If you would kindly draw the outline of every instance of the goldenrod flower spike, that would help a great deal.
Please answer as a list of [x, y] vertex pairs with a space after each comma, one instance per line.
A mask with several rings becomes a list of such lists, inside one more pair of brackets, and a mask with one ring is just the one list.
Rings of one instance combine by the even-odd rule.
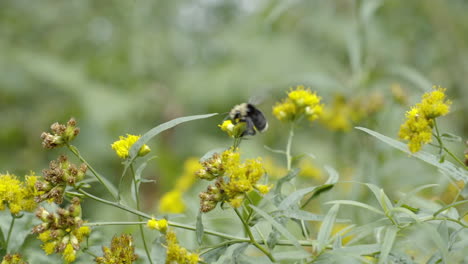
[[302, 116], [304, 116], [310, 121], [314, 121], [322, 114], [324, 105], [320, 104], [321, 98], [315, 92], [311, 92], [309, 88], [306, 89], [303, 85], [299, 85], [292, 89], [292, 87], [288, 93], [288, 97], [284, 99], [273, 107], [273, 114], [278, 120], [286, 122], [290, 121], [294, 121], [298, 119]]
[[38, 178], [37, 176], [33, 175], [25, 177], [25, 182], [20, 181], [16, 175], [8, 174], [0, 174], [0, 211], [4, 210], [8, 207], [12, 215], [18, 215], [22, 211], [32, 211], [37, 208], [37, 204], [34, 199], [38, 192], [34, 186]]
[[451, 101], [446, 99], [445, 90], [444, 88], [434, 86], [432, 91], [424, 94], [420, 103], [417, 104], [406, 113], [406, 121], [401, 126], [398, 134], [400, 138], [408, 141], [409, 150], [414, 153], [419, 151], [423, 145], [432, 142], [432, 130], [434, 126], [435, 118], [446, 115], [450, 109]]
[[138, 255], [134, 253], [135, 249], [132, 236], [127, 234], [123, 234], [120, 236], [114, 236], [112, 240], [110, 248], [103, 246], [104, 257], [98, 257], [95, 259], [96, 263], [103, 264], [109, 264], [124, 263], [129, 264], [134, 263], [134, 261], [138, 259]]
[[157, 220], [153, 218], [149, 220], [148, 219], [147, 226], [148, 228], [157, 230], [163, 233], [165, 233], [167, 229], [168, 225], [168, 221], [167, 220], [163, 218], [164, 219]]

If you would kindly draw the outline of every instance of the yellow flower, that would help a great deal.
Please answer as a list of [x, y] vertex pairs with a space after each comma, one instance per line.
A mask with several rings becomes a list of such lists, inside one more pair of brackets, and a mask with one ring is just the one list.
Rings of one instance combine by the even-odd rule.
[[433, 119], [442, 116], [446, 115], [450, 109], [451, 101], [445, 98], [445, 89], [440, 87], [433, 86], [433, 91], [424, 94], [421, 103], [416, 105], [420, 110], [422, 115], [423, 115], [428, 119]]
[[167, 220], [163, 218], [164, 219], [157, 220], [153, 218], [147, 221], [147, 227], [151, 229], [155, 229], [164, 233], [167, 230], [168, 224]]
[[[249, 159], [242, 163], [240, 161], [240, 154], [232, 149], [224, 151], [221, 155], [215, 153], [210, 159], [202, 163], [204, 174], [198, 173], [198, 176], [203, 179], [212, 180], [216, 179], [215, 185], [209, 185], [207, 191], [199, 193], [200, 201], [200, 208], [202, 212], [207, 212], [213, 210], [218, 202], [222, 202], [226, 201], [236, 208], [240, 206], [244, 200], [245, 194], [253, 190], [259, 179], [266, 173], [263, 167], [260, 159]], [[261, 187], [260, 188], [265, 191], [265, 188]]]
[[133, 239], [131, 235], [123, 234], [120, 236], [114, 236], [112, 240], [110, 248], [103, 246], [104, 257], [98, 257], [94, 260], [100, 264], [118, 264], [122, 263], [129, 264], [133, 263], [138, 257], [134, 252]]
[[76, 257], [76, 252], [73, 247], [71, 243], [68, 243], [65, 248], [63, 254], [63, 260], [64, 258], [65, 262], [70, 263], [74, 261], [75, 261]]
[[1, 260], [1, 264], [28, 264], [21, 258], [23, 257], [19, 254], [8, 254], [4, 256], [2, 262]]
[[400, 126], [399, 135], [400, 138], [408, 141], [409, 150], [414, 153], [420, 150], [423, 144], [426, 144], [432, 142], [432, 131], [436, 117], [446, 115], [449, 111], [451, 102], [445, 98], [445, 89], [433, 86], [434, 90], [428, 93], [425, 93], [421, 102], [417, 104], [411, 110], [406, 113], [406, 121]]
[[49, 255], [55, 252], [55, 247], [56, 249], [57, 242], [49, 242], [44, 244], [43, 243], [42, 247], [44, 251], [47, 254], [45, 255]]
[[10, 210], [11, 214], [18, 214], [22, 211], [33, 211], [37, 207], [37, 203], [34, 200], [34, 196], [38, 193], [34, 186], [35, 181], [37, 180], [37, 176], [26, 176], [26, 182], [21, 182], [15, 175], [8, 174], [0, 174], [0, 210], [4, 210], [6, 205]]
[[173, 190], [164, 194], [161, 198], [159, 202], [159, 211], [162, 213], [170, 213], [175, 214], [184, 212], [186, 208], [185, 204], [182, 198], [182, 192], [178, 190]]
[[281, 121], [294, 121], [304, 115], [311, 121], [317, 119], [322, 113], [323, 109], [323, 105], [320, 104], [321, 98], [315, 92], [311, 92], [309, 88], [306, 89], [303, 85], [298, 85], [295, 89], [291, 89], [288, 94], [288, 97], [282, 100], [282, 102], [276, 104], [273, 108], [273, 113], [276, 118]]
[[260, 193], [264, 195], [268, 193], [271, 189], [274, 186], [272, 185], [268, 185], [257, 184], [255, 185], [255, 189], [257, 189]]
[[298, 112], [295, 104], [288, 100], [282, 100], [284, 101], [280, 103], [276, 103], [276, 104], [273, 109], [273, 115], [279, 120], [284, 122], [291, 121], [295, 120], [297, 113]]
[[189, 251], [178, 244], [176, 234], [172, 231], [168, 231], [166, 234], [167, 247], [166, 245], [167, 251], [166, 264], [196, 264], [199, 262], [200, 258], [198, 254], [189, 252]]
[[[118, 141], [115, 141], [111, 146], [112, 148], [120, 158], [125, 159], [129, 156], [129, 151], [132, 145], [138, 141], [138, 140], [141, 136], [132, 135], [128, 133], [126, 137], [120, 136]], [[149, 153], [151, 150], [145, 143], [140, 149], [138, 153], [138, 156], [144, 156]]]
[[423, 115], [420, 114], [420, 110], [417, 108], [413, 108], [406, 113], [406, 122], [401, 125], [399, 133], [399, 138], [409, 141], [408, 146], [410, 151], [414, 153], [420, 150], [423, 144], [431, 143], [432, 139], [432, 130], [431, 121], [426, 119]]

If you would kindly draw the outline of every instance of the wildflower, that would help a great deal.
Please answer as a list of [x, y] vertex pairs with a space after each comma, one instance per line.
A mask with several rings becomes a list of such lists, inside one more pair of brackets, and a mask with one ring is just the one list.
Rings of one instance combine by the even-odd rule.
[[178, 190], [173, 190], [164, 194], [159, 203], [159, 211], [162, 213], [171, 213], [175, 214], [184, 212], [186, 208], [185, 204], [182, 198], [182, 192]]
[[323, 108], [323, 113], [320, 117], [320, 121], [329, 129], [335, 131], [340, 131], [344, 132], [348, 131], [357, 123], [380, 110], [383, 105], [383, 98], [381, 94], [377, 93], [373, 93], [365, 97], [357, 97], [349, 99], [342, 95], [335, 95], [331, 105]]
[[224, 122], [220, 125], [218, 125], [222, 131], [226, 132], [228, 135], [229, 136], [233, 138], [237, 138], [242, 137], [243, 134], [246, 129], [246, 123], [244, 122], [238, 122], [235, 124], [234, 125], [233, 121], [228, 119], [229, 120], [222, 121]]
[[432, 124], [430, 124], [431, 120], [426, 119], [421, 113], [418, 108], [413, 108], [405, 114], [407, 119], [405, 123], [401, 125], [399, 133], [399, 138], [409, 141], [408, 146], [410, 151], [414, 153], [420, 150], [423, 144], [431, 143], [432, 139]]
[[104, 253], [104, 257], [98, 257], [95, 259], [96, 263], [103, 264], [129, 264], [134, 262], [139, 257], [134, 253], [135, 249], [133, 243], [133, 239], [131, 235], [125, 234], [120, 235], [122, 236], [114, 236], [111, 242], [110, 248], [103, 246], [102, 249]]
[[61, 124], [57, 123], [57, 122], [51, 125], [51, 129], [53, 134], [45, 132], [41, 133], [41, 139], [43, 140], [42, 145], [45, 148], [50, 149], [63, 146], [69, 143], [79, 134], [80, 130], [76, 125], [76, 120], [73, 118], [71, 118], [66, 125]]
[[258, 190], [263, 194], [268, 192], [269, 187], [256, 184], [265, 173], [260, 159], [249, 159], [242, 163], [240, 160], [240, 154], [232, 149], [229, 149], [220, 154], [215, 153], [211, 158], [202, 163], [203, 169], [197, 174], [200, 179], [215, 180], [214, 185], [209, 185], [206, 191], [199, 194], [200, 200], [200, 211], [205, 212], [213, 210], [219, 202], [227, 202], [237, 209], [242, 203], [246, 194], [254, 189]]
[[272, 186], [273, 185], [267, 185], [257, 184], [253, 187], [256, 189], [262, 194], [266, 194], [271, 190]]
[[411, 110], [406, 113], [406, 121], [400, 126], [399, 135], [400, 138], [408, 141], [409, 150], [414, 153], [420, 150], [423, 144], [426, 144], [432, 142], [432, 131], [434, 124], [435, 118], [448, 114], [451, 102], [445, 98], [445, 89], [434, 86], [432, 91], [423, 95], [422, 101], [414, 106]]
[[0, 264], [27, 264], [27, 262], [23, 260], [21, 255], [19, 254], [8, 254], [4, 256], [2, 262]]
[[37, 176], [33, 175], [25, 177], [25, 182], [21, 182], [15, 175], [10, 174], [0, 174], [0, 210], [5, 210], [5, 206], [7, 206], [12, 214], [17, 215], [22, 211], [33, 211], [37, 207], [37, 203], [35, 202], [34, 197], [38, 192], [34, 186], [35, 181], [37, 181]]
[[433, 91], [429, 93], [424, 93], [421, 103], [417, 104], [416, 107], [419, 108], [422, 114], [427, 119], [434, 119], [440, 116], [444, 116], [448, 113], [450, 109], [451, 101], [446, 99], [445, 92], [446, 89], [439, 87], [433, 86]]
[[147, 221], [147, 227], [151, 229], [155, 229], [161, 232], [166, 232], [168, 226], [168, 222], [167, 220], [163, 218], [164, 219], [157, 220], [153, 218]]
[[[112, 148], [120, 158], [125, 159], [129, 156], [129, 152], [132, 145], [138, 141], [141, 136], [132, 135], [128, 133], [126, 137], [120, 136], [118, 141], [115, 141], [111, 146]], [[149, 153], [151, 150], [145, 143], [140, 149], [138, 153], [138, 156], [144, 156]]]
[[200, 258], [198, 254], [189, 252], [189, 251], [178, 244], [177, 238], [174, 232], [170, 230], [166, 234], [166, 240], [167, 246], [166, 244], [167, 251], [166, 264], [171, 264], [175, 263], [180, 264], [196, 264], [199, 262]]
[[273, 108], [273, 113], [278, 120], [287, 122], [288, 121], [294, 121], [298, 119], [302, 116], [306, 117], [311, 121], [317, 119], [322, 113], [323, 109], [323, 105], [320, 105], [321, 97], [317, 96], [315, 92], [311, 92], [309, 88], [305, 89], [304, 85], [298, 85], [295, 89], [291, 89], [288, 93], [288, 97], [281, 102], [277, 103]]
[[77, 252], [80, 248], [80, 243], [90, 234], [91, 230], [88, 226], [83, 226], [84, 222], [81, 218], [81, 209], [80, 200], [76, 197], [72, 199], [71, 204], [67, 209], [59, 208], [56, 213], [51, 213], [41, 207], [36, 211], [36, 215], [43, 223], [35, 226], [32, 231], [34, 234], [38, 234], [38, 238], [44, 243], [42, 247], [47, 255], [54, 253], [61, 253], [63, 258], [66, 263], [70, 263], [75, 261]]
[[35, 198], [36, 202], [47, 201], [53, 201], [57, 204], [62, 204], [64, 193], [66, 186], [74, 186], [83, 179], [87, 170], [87, 165], [83, 163], [79, 167], [69, 162], [67, 157], [62, 155], [56, 160], [49, 162], [49, 168], [43, 170], [43, 180], [39, 180], [35, 182], [34, 186], [40, 193], [37, 194]]

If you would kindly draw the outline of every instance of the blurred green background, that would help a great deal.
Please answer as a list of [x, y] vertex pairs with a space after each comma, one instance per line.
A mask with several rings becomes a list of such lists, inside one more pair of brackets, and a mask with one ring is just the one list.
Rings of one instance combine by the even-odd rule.
[[[145, 177], [156, 179], [157, 183], [144, 186], [147, 212], [154, 212], [154, 201], [173, 186], [174, 179], [182, 173], [183, 162], [189, 157], [200, 157], [211, 149], [230, 146], [231, 140], [216, 127], [233, 105], [260, 97], [258, 107], [264, 111], [270, 122], [270, 130], [243, 143], [245, 157], [267, 156], [273, 163], [284, 164], [284, 160], [262, 147], [285, 148], [288, 127], [272, 118], [271, 108], [291, 86], [303, 84], [318, 92], [328, 107], [339, 97], [348, 101], [379, 105], [371, 114], [366, 112], [349, 126], [364, 126], [395, 138], [406, 110], [434, 85], [446, 86], [448, 96], [453, 102], [451, 113], [439, 121], [443, 131], [460, 135], [466, 140], [468, 133], [467, 105], [468, 99], [468, 2], [463, 0], [406, 1], [350, 0], [324, 1], [298, 0], [178, 0], [166, 1], [134, 0], [130, 1], [50, 0], [1, 0], [0, 8], [0, 171], [23, 175], [31, 170], [39, 173], [65, 149], [46, 151], [41, 148], [40, 134], [56, 121], [65, 122], [72, 116], [77, 118], [81, 133], [74, 143], [95, 168], [112, 181], [117, 182], [122, 166], [109, 145], [126, 133], [141, 134], [161, 123], [180, 116], [218, 112], [216, 117], [184, 124], [162, 134], [149, 144], [157, 158], [145, 172]], [[304, 123], [298, 131], [294, 144], [294, 152], [313, 154], [315, 166], [320, 169], [327, 164], [337, 169], [344, 180], [368, 181], [383, 187], [391, 194], [397, 190], [404, 191], [421, 184], [446, 182], [434, 169], [388, 147], [357, 130], [335, 131], [318, 122], [311, 125]], [[461, 142], [448, 145], [461, 158], [465, 146]], [[347, 199], [359, 199], [363, 192], [354, 190], [344, 194]], [[395, 96], [395, 90], [403, 92], [401, 97]]]

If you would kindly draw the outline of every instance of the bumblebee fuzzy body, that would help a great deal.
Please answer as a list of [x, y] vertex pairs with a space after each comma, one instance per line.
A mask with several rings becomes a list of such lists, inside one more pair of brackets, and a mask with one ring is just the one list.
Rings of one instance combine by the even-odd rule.
[[242, 122], [246, 122], [246, 129], [241, 136], [248, 135], [255, 135], [257, 131], [263, 132], [267, 130], [268, 124], [264, 114], [253, 105], [249, 103], [243, 103], [233, 107], [229, 114], [229, 118], [235, 123]]

